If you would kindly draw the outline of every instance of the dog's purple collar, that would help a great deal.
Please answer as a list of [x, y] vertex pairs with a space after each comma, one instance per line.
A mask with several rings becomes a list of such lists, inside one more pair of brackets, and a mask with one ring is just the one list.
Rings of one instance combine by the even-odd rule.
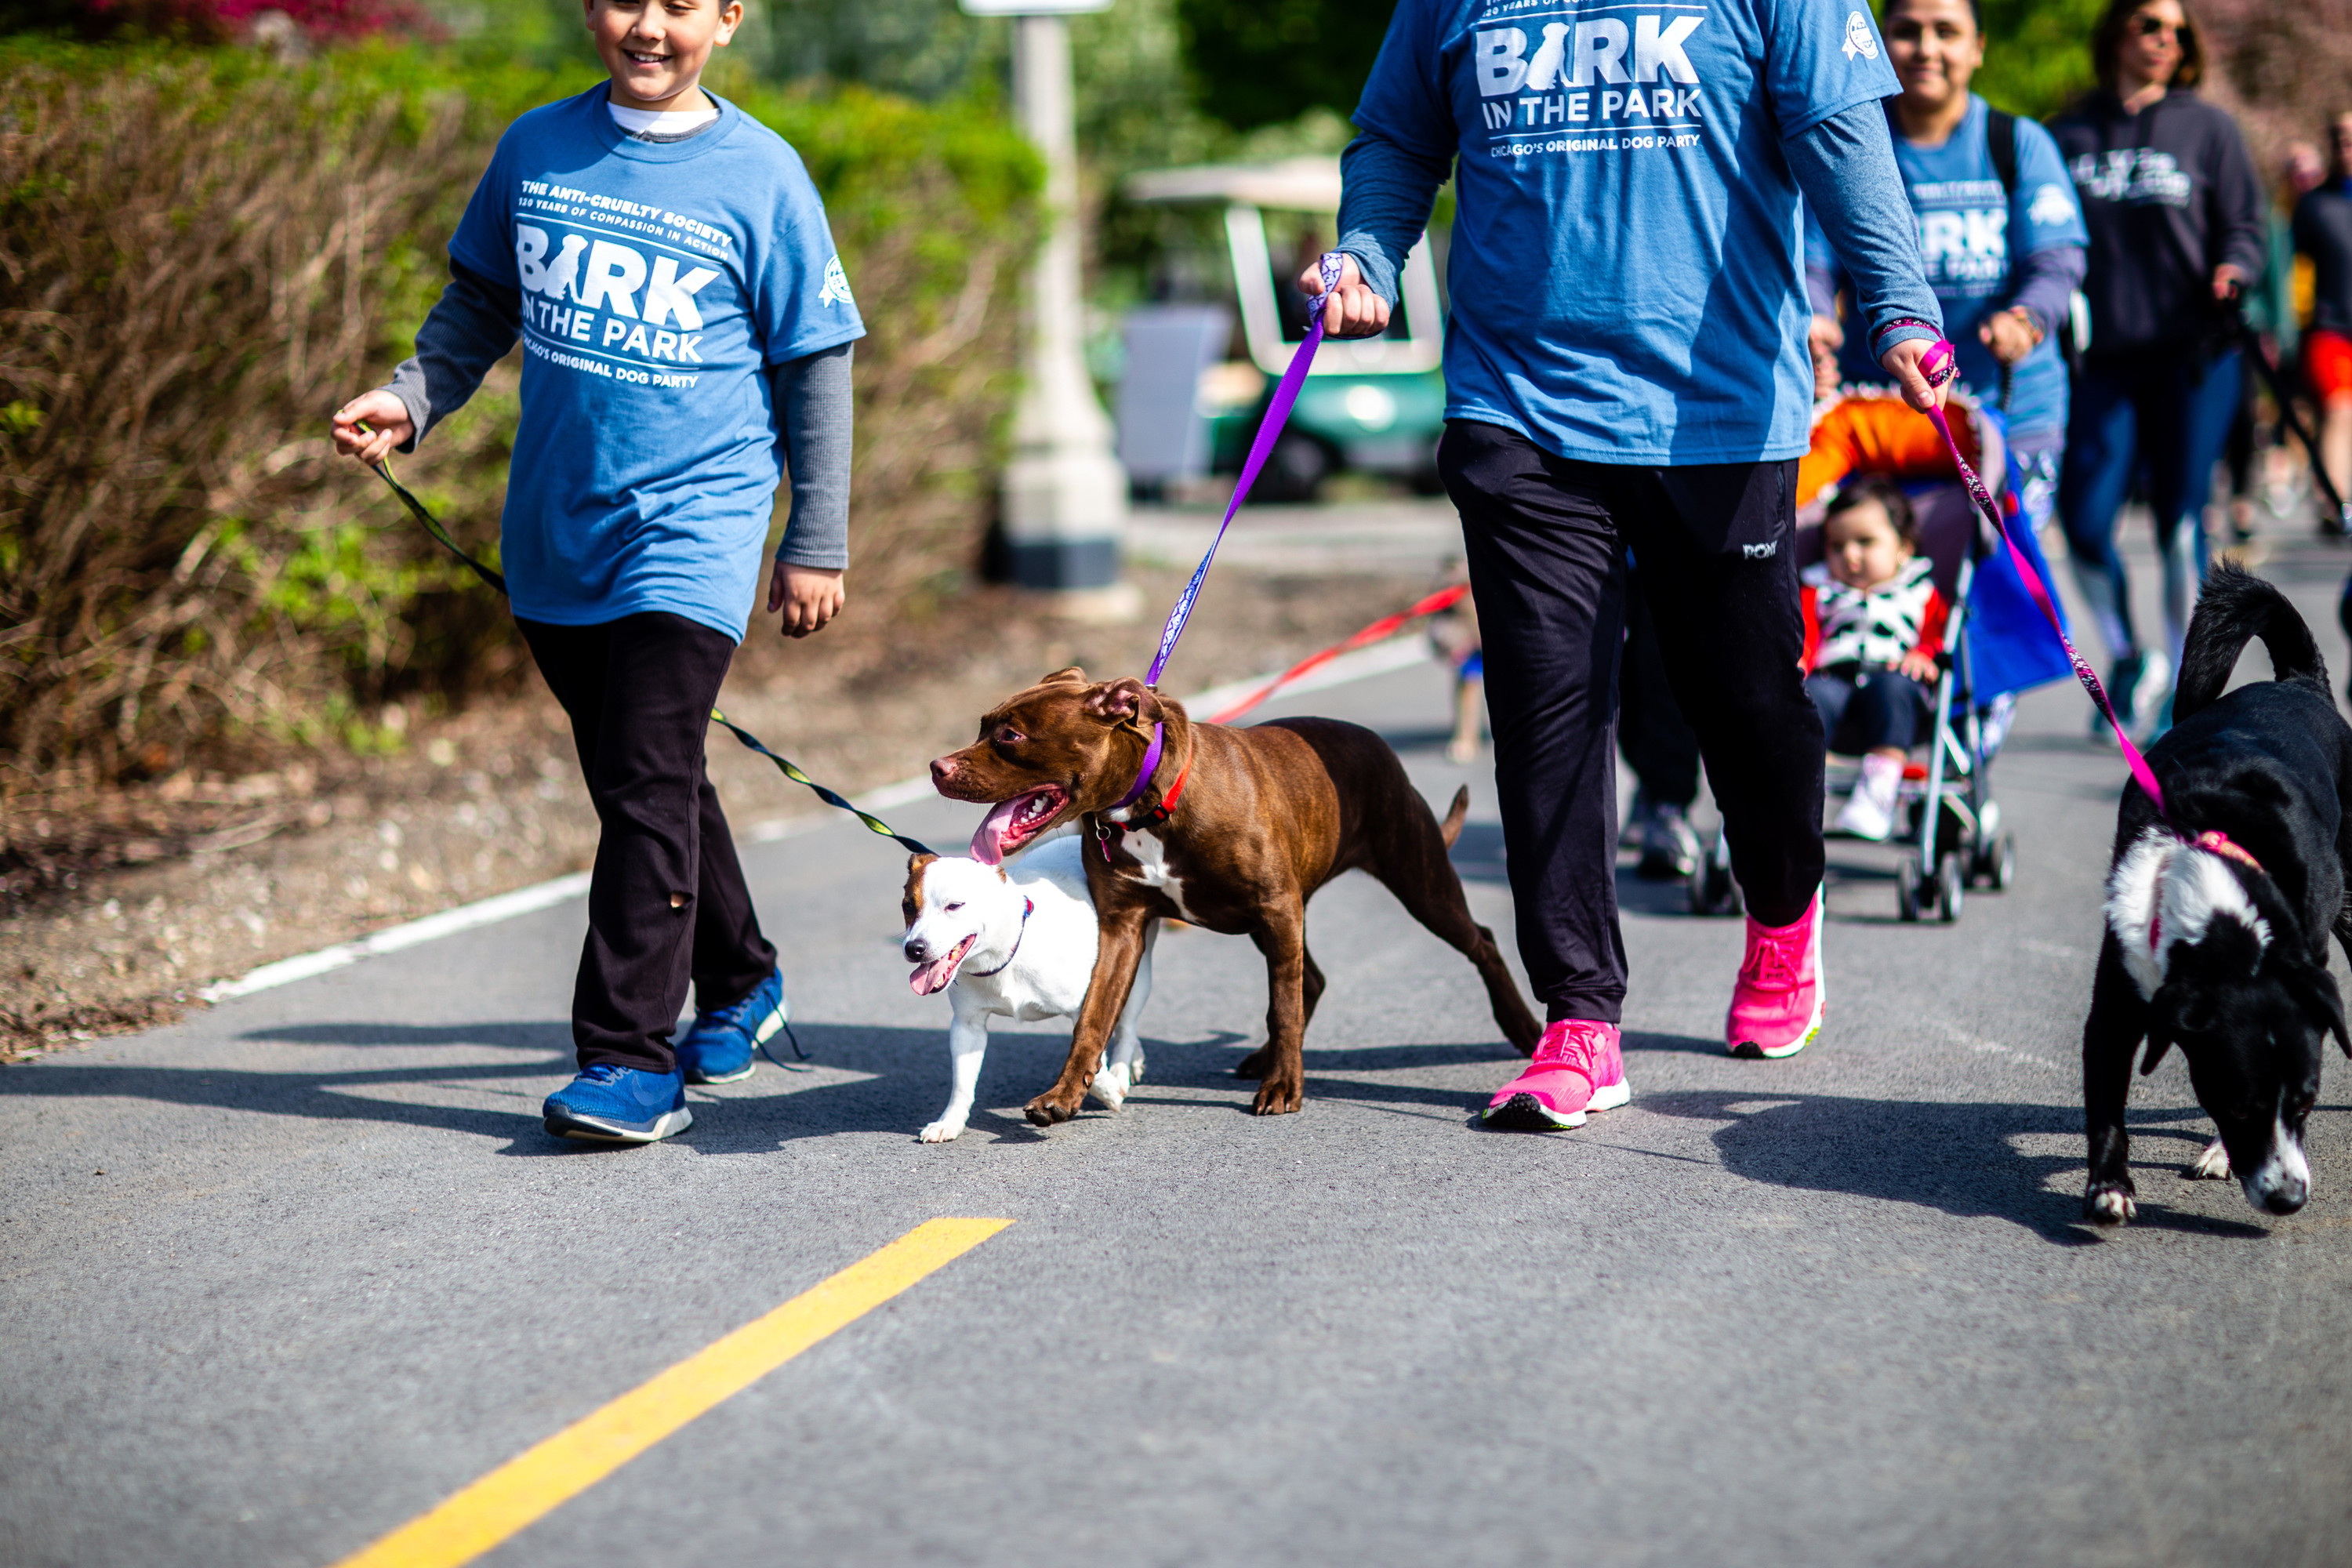
[[1025, 927], [1034, 910], [1034, 900], [1024, 898], [1024, 908], [1020, 930], [1016, 934], [1016, 940], [1013, 947], [1004, 962], [992, 970], [972, 972], [976, 977], [987, 977], [1001, 973], [1007, 968], [1016, 956], [1023, 939], [1025, 935]]
[[1112, 813], [1125, 810], [1137, 803], [1148, 791], [1161, 758], [1164, 740], [1164, 722], [1155, 721], [1151, 740], [1139, 769], [1138, 777], [1129, 791], [1108, 810]]

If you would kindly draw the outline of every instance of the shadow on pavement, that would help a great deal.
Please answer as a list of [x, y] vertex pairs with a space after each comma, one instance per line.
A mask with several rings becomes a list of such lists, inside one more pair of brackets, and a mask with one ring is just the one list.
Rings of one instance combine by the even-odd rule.
[[[2069, 1105], [1891, 1100], [1790, 1094], [1761, 1088], [1756, 1090], [1673, 1093], [1636, 1098], [1635, 1108], [1664, 1116], [1722, 1122], [1712, 1138], [1727, 1172], [1765, 1184], [1924, 1205], [1956, 1215], [2008, 1219], [2060, 1246], [2090, 1245], [2102, 1234], [2081, 1221], [2079, 1194], [2048, 1186], [2052, 1175], [2081, 1175], [2082, 1154], [2021, 1154], [2011, 1141], [2021, 1135], [2083, 1136], [2082, 1111]], [[2269, 1235], [2262, 1226], [2176, 1210], [2158, 1201], [2186, 1158], [2206, 1141], [2203, 1131], [2174, 1133], [2167, 1124], [2205, 1121], [2202, 1110], [2150, 1109], [2130, 1113], [2136, 1142], [2135, 1178], [2142, 1189], [2137, 1227], [2251, 1239]]]
[[370, 1121], [518, 1140], [526, 1125], [538, 1137], [540, 1089], [518, 1094], [527, 1104], [516, 1111], [380, 1098], [365, 1090], [409, 1085], [498, 1085], [541, 1073], [569, 1073], [572, 1049], [570, 1024], [557, 1021], [513, 1021], [437, 1026], [330, 1023], [257, 1030], [241, 1038], [258, 1042], [351, 1047], [492, 1047], [521, 1054], [512, 1060], [384, 1068], [337, 1068], [309, 1071], [261, 1071], [219, 1067], [174, 1068], [101, 1065], [70, 1059], [0, 1076], [0, 1094], [18, 1098], [143, 1100], [161, 1103], [331, 1121]]

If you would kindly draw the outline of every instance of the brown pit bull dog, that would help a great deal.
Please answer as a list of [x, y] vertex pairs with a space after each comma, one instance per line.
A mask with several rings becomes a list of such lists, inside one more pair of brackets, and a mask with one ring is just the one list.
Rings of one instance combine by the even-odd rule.
[[1129, 993], [1150, 920], [1165, 917], [1252, 938], [1269, 965], [1268, 1040], [1234, 1069], [1262, 1081], [1253, 1107], [1258, 1115], [1296, 1112], [1303, 1100], [1302, 1035], [1326, 984], [1304, 943], [1305, 905], [1314, 892], [1344, 871], [1361, 868], [1383, 883], [1422, 924], [1469, 958], [1486, 984], [1496, 1022], [1522, 1055], [1532, 1054], [1542, 1032], [1503, 962], [1490, 931], [1473, 921], [1447, 850], [1467, 809], [1465, 789], [1442, 828], [1389, 746], [1370, 730], [1337, 721], [1301, 717], [1240, 730], [1192, 723], [1181, 705], [1131, 678], [1090, 685], [1079, 668], [1055, 671], [984, 715], [975, 743], [931, 763], [934, 786], [949, 798], [997, 804], [972, 837], [971, 856], [993, 863], [1075, 816], [1087, 836], [1083, 858], [1101, 933], [1097, 955], [1066, 1065], [1056, 1083], [1024, 1109], [1038, 1126], [1066, 1121], [1078, 1110]]

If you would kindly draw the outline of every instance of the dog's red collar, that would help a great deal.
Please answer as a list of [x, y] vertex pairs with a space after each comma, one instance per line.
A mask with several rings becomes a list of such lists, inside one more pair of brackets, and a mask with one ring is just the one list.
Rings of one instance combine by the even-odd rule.
[[[2252, 854], [2220, 830], [2207, 830], [2189, 841], [2191, 846], [2236, 861], [2259, 874], [2265, 874], [2260, 863]], [[2163, 927], [2160, 898], [2151, 910], [2147, 940], [2151, 954], [2160, 951]]]
[[2240, 863], [2259, 874], [2263, 874], [2263, 868], [2251, 853], [2230, 839], [2226, 834], [2218, 830], [2210, 830], [2200, 834], [2192, 841], [2195, 846]]
[[[1172, 784], [1157, 804], [1132, 820], [1149, 827], [1157, 828], [1169, 820], [1185, 787], [1192, 761], [1197, 753], [1197, 744], [1188, 754]], [[1121, 840], [1129, 824], [1115, 822], [1105, 816], [1096, 819], [1096, 836], [1107, 864], [1114, 845]], [[1150, 775], [1148, 772], [1139, 782], [1139, 791], [1130, 795], [1129, 799], [1139, 798], [1140, 787], [1148, 786]]]

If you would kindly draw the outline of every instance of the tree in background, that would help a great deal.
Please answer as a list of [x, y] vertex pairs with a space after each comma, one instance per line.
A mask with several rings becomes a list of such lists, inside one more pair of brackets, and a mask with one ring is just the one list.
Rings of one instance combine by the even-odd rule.
[[1394, 8], [1394, 0], [1351, 5], [1321, 0], [1176, 0], [1186, 62], [1195, 100], [1208, 114], [1238, 132], [1294, 121], [1309, 110], [1320, 108], [1345, 118], [1352, 113]]
[[[1998, 109], [2045, 120], [2095, 84], [2087, 42], [2105, 0], [1981, 0], [1986, 45], [1984, 64], [1975, 75], [1972, 88]], [[1874, 9], [1884, 16], [1885, 0], [1874, 0]]]

